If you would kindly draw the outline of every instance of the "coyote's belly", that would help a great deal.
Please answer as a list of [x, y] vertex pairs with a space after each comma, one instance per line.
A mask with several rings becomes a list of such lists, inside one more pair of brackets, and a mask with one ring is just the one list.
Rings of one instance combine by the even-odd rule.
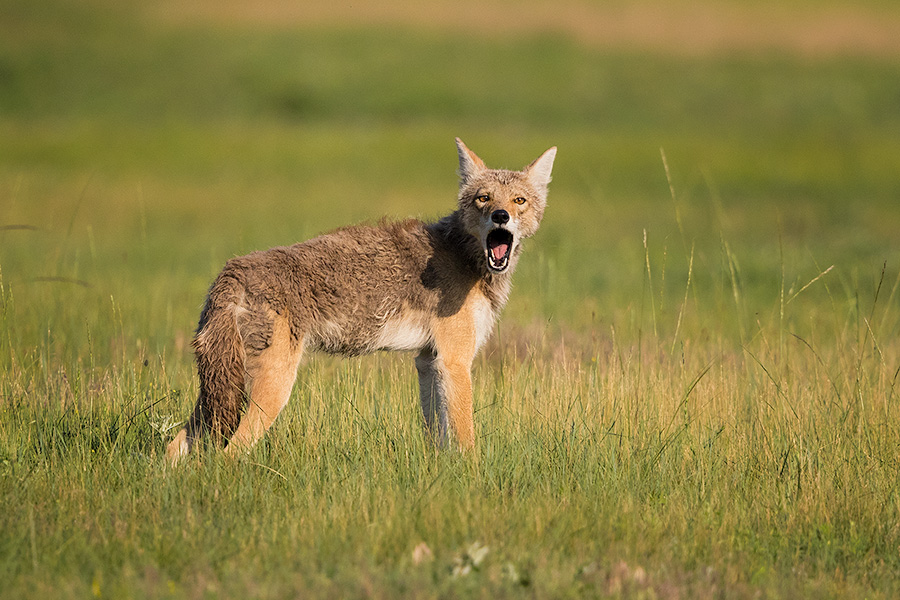
[[432, 344], [433, 336], [427, 324], [425, 316], [411, 311], [407, 314], [403, 314], [386, 320], [379, 331], [374, 344], [376, 350], [387, 350], [402, 351], [419, 350]]
[[367, 324], [358, 321], [349, 321], [342, 323], [338, 321], [325, 321], [313, 331], [305, 343], [308, 349], [344, 356], [358, 356], [381, 350], [400, 351], [420, 350], [432, 344], [433, 337], [423, 318], [410, 315], [392, 317], [382, 321], [374, 316]]

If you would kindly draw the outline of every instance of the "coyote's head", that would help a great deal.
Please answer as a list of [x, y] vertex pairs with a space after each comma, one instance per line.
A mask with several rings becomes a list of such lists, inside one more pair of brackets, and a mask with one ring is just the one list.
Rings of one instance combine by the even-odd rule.
[[488, 269], [491, 273], [503, 273], [513, 265], [517, 256], [521, 240], [535, 234], [543, 216], [556, 148], [552, 147], [522, 171], [489, 169], [479, 157], [457, 137], [460, 181], [459, 207], [465, 229], [481, 243]]

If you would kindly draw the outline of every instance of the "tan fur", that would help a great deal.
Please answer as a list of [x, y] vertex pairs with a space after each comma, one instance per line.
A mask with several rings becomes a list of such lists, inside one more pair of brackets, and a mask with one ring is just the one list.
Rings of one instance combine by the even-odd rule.
[[172, 462], [187, 454], [203, 433], [212, 433], [215, 440], [227, 440], [229, 454], [249, 449], [266, 432], [288, 400], [304, 349], [351, 356], [382, 350], [415, 351], [425, 429], [439, 446], [447, 444], [451, 428], [462, 449], [475, 446], [471, 368], [475, 354], [487, 339], [510, 291], [510, 278], [520, 255], [522, 240], [534, 234], [543, 215], [555, 147], [520, 172], [490, 169], [458, 139], [460, 170], [459, 210], [431, 225], [415, 220], [344, 228], [299, 244], [230, 259], [211, 287], [194, 341], [201, 391], [192, 416], [166, 450]]
[[249, 397], [248, 407], [229, 443], [227, 451], [232, 454], [253, 446], [269, 428], [288, 401], [296, 376], [302, 353], [302, 341], [292, 340], [286, 318], [275, 317], [270, 345], [257, 356], [247, 361], [247, 378]]
[[475, 319], [476, 308], [481, 298], [480, 292], [474, 288], [466, 299], [459, 311], [452, 315], [438, 320], [435, 326], [435, 341], [434, 345], [437, 368], [444, 376], [442, 380], [449, 416], [449, 422], [455, 432], [460, 446], [466, 449], [474, 447], [473, 401], [471, 382], [471, 366], [476, 350], [476, 340], [478, 336]]

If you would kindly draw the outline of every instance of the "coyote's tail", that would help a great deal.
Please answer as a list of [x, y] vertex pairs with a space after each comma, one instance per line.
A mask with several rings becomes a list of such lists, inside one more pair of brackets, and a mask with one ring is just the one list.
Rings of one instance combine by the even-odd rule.
[[246, 402], [245, 385], [246, 376], [244, 343], [238, 324], [239, 313], [247, 309], [242, 305], [244, 300], [244, 287], [231, 276], [223, 273], [212, 286], [202, 312], [197, 332], [192, 342], [197, 362], [200, 387], [197, 411], [202, 422], [202, 429], [213, 434], [214, 438], [220, 443], [228, 439], [237, 427]]

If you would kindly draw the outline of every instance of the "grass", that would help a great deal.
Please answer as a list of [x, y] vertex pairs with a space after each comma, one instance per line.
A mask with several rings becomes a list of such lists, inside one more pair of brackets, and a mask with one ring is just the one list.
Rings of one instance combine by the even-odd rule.
[[[404, 26], [277, 28], [166, 20], [99, 2], [4, 2], [0, 30], [0, 490], [0, 581], [9, 596], [186, 597], [508, 597], [896, 597], [900, 547], [897, 451], [900, 302], [898, 62], [892, 55], [663, 54], [655, 49], [601, 48], [542, 33], [461, 40], [457, 31], [419, 33]], [[228, 256], [303, 239], [345, 223], [388, 215], [435, 217], [453, 208], [456, 134], [493, 165], [519, 167], [555, 143], [560, 149], [546, 220], [521, 261], [510, 305], [474, 369], [478, 454], [473, 458], [429, 451], [421, 435], [411, 356], [378, 355], [348, 362], [315, 356], [306, 363], [288, 409], [254, 454], [233, 463], [210, 448], [175, 472], [164, 466], [161, 452], [197, 394], [188, 342], [207, 286]], [[431, 552], [420, 562], [413, 550], [423, 541]]]

